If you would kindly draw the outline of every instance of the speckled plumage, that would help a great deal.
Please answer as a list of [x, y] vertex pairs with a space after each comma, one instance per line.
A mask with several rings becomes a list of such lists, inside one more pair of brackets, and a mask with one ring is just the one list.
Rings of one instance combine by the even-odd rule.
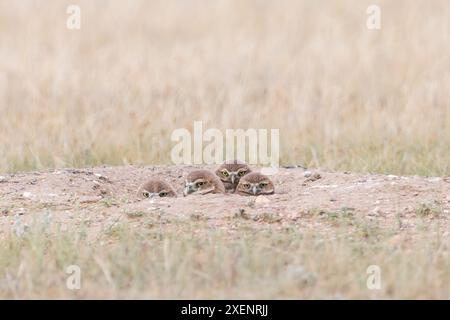
[[172, 187], [166, 182], [158, 179], [151, 179], [141, 185], [138, 191], [138, 196], [142, 198], [163, 197], [176, 197], [176, 193]]
[[222, 164], [216, 169], [215, 173], [220, 179], [224, 185], [227, 192], [235, 192], [235, 191], [240, 179], [247, 174], [249, 174], [251, 171], [250, 167], [245, 163], [238, 160], [232, 160], [230, 161], [226, 161]]
[[207, 170], [196, 170], [189, 173], [186, 179], [184, 191], [184, 195], [197, 194], [220, 193], [225, 193], [225, 188], [223, 184], [219, 178], [212, 172]]
[[236, 193], [242, 195], [251, 195], [255, 196], [260, 195], [266, 195], [273, 194], [275, 190], [273, 182], [271, 181], [269, 177], [260, 173], [253, 172], [246, 175], [241, 178], [239, 183], [236, 189]]

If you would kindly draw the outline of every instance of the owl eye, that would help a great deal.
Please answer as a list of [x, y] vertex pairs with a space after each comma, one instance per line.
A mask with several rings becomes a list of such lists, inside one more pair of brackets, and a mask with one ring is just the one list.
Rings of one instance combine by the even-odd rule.
[[145, 198], [149, 198], [150, 197], [150, 193], [148, 191], [144, 191], [142, 194]]
[[260, 185], [260, 187], [264, 187], [268, 185], [268, 183], [266, 182], [262, 182], [258, 185]]
[[247, 171], [243, 170], [245, 171], [241, 171], [238, 173], [239, 174], [237, 175], [241, 177], [245, 175]]
[[199, 182], [198, 181], [197, 186], [202, 186], [206, 183], [204, 182]]
[[247, 189], [250, 188], [250, 184], [246, 183], [245, 184], [244, 182], [243, 187]]
[[162, 197], [166, 197], [168, 194], [168, 192], [163, 191], [159, 193], [159, 196]]
[[222, 173], [222, 174], [224, 177], [228, 177], [229, 176], [229, 172], [227, 170], [223, 170]]

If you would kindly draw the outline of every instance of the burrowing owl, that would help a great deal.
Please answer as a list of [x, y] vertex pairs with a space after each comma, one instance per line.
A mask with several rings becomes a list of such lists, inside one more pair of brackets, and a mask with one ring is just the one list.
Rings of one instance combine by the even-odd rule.
[[233, 160], [229, 161], [226, 161], [217, 168], [215, 172], [220, 179], [223, 183], [227, 192], [234, 192], [241, 178], [242, 177], [251, 172], [251, 170], [247, 164], [238, 160]]
[[266, 176], [260, 173], [252, 172], [247, 175], [243, 176], [240, 180], [238, 185], [236, 189], [236, 193], [243, 195], [268, 195], [274, 193], [274, 185], [272, 181]]
[[165, 197], [176, 197], [176, 193], [172, 187], [166, 182], [161, 180], [156, 179], [152, 179], [141, 185], [138, 191], [138, 196], [142, 198]]
[[219, 178], [213, 173], [207, 170], [195, 170], [188, 174], [185, 185], [184, 191], [184, 195], [197, 194], [220, 193], [225, 193], [225, 188], [223, 184]]

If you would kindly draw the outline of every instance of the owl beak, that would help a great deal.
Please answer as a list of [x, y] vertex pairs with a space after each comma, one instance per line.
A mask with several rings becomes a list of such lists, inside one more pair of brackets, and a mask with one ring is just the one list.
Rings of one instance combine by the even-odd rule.
[[152, 199], [153, 198], [157, 195], [159, 194], [157, 193], [147, 192], [147, 191], [143, 193], [143, 196], [148, 199]]
[[258, 190], [257, 191], [257, 186], [255, 185], [253, 185], [251, 191], [252, 189], [252, 193], [255, 195], [256, 195]]
[[230, 179], [232, 184], [234, 184], [236, 180], [236, 174], [231, 174]]
[[185, 187], [183, 192], [184, 196], [186, 196], [194, 192], [195, 192], [195, 191], [192, 184], [187, 184]]

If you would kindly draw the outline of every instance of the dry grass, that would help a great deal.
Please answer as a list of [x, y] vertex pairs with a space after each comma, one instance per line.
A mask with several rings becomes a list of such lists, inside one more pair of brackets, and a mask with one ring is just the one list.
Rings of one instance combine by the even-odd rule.
[[282, 164], [297, 163], [334, 169], [432, 175], [449, 175], [450, 119], [448, 93], [450, 89], [449, 26], [450, 4], [447, 0], [425, 1], [378, 1], [382, 9], [382, 30], [373, 32], [366, 28], [366, 8], [373, 1], [143, 1], [78, 1], [82, 11], [82, 27], [78, 32], [66, 29], [66, 7], [71, 1], [10, 1], [0, 0], [0, 171], [28, 170], [37, 168], [132, 163], [170, 163], [171, 131], [181, 127], [191, 128], [194, 120], [202, 120], [207, 128], [281, 128]]
[[[194, 299], [199, 298], [258, 299], [364, 298], [449, 299], [448, 282], [450, 275], [450, 260], [448, 254], [448, 244], [441, 239], [442, 231], [437, 222], [424, 221], [424, 228], [412, 242], [406, 234], [396, 235], [395, 229], [372, 232], [366, 231], [376, 229], [372, 222], [361, 220], [355, 229], [336, 227], [332, 235], [319, 236], [302, 232], [296, 227], [280, 229], [270, 223], [261, 229], [251, 221], [240, 219], [229, 222], [235, 227], [234, 234], [212, 228], [205, 222], [186, 219], [166, 221], [145, 215], [137, 224], [127, 221], [117, 222], [107, 226], [93, 239], [88, 227], [66, 228], [37, 219], [20, 237], [12, 233], [0, 242], [0, 298], [149, 298]], [[68, 290], [66, 267], [77, 264], [81, 270], [81, 290]], [[368, 275], [366, 271], [371, 264], [381, 267], [381, 290], [369, 290], [366, 285]]]
[[[372, 0], [290, 0], [274, 1], [226, 0], [130, 1], [79, 0], [82, 16], [81, 31], [66, 29], [66, 7], [74, 1], [0, 0], [0, 173], [55, 167], [78, 167], [105, 164], [170, 164], [171, 132], [178, 128], [192, 129], [194, 120], [201, 120], [206, 128], [281, 128], [281, 164], [295, 164], [339, 170], [449, 176], [450, 125], [450, 4], [449, 0], [377, 1], [382, 9], [382, 30], [373, 32], [366, 28], [366, 10]], [[140, 211], [124, 211], [125, 221], [94, 230], [89, 225], [77, 226], [37, 221], [17, 235], [5, 216], [2, 227], [10, 231], [0, 233], [0, 298], [434, 298], [449, 299], [450, 262], [446, 230], [439, 229], [439, 220], [449, 215], [433, 203], [425, 203], [417, 208], [414, 241], [400, 225], [383, 229], [349, 210], [326, 211], [319, 207], [312, 215], [313, 223], [330, 222], [330, 229], [320, 234], [307, 232], [295, 225], [276, 229], [279, 217], [269, 212], [258, 217], [259, 228], [253, 219], [240, 215], [230, 218], [230, 230], [218, 230], [208, 225], [208, 213], [185, 212], [183, 221], [160, 221]], [[65, 268], [74, 263], [82, 269], [82, 290], [67, 290]], [[382, 290], [367, 290], [367, 266], [377, 264], [382, 268]], [[102, 206], [114, 206], [113, 199], [104, 199]], [[78, 216], [79, 207], [68, 210]]]

